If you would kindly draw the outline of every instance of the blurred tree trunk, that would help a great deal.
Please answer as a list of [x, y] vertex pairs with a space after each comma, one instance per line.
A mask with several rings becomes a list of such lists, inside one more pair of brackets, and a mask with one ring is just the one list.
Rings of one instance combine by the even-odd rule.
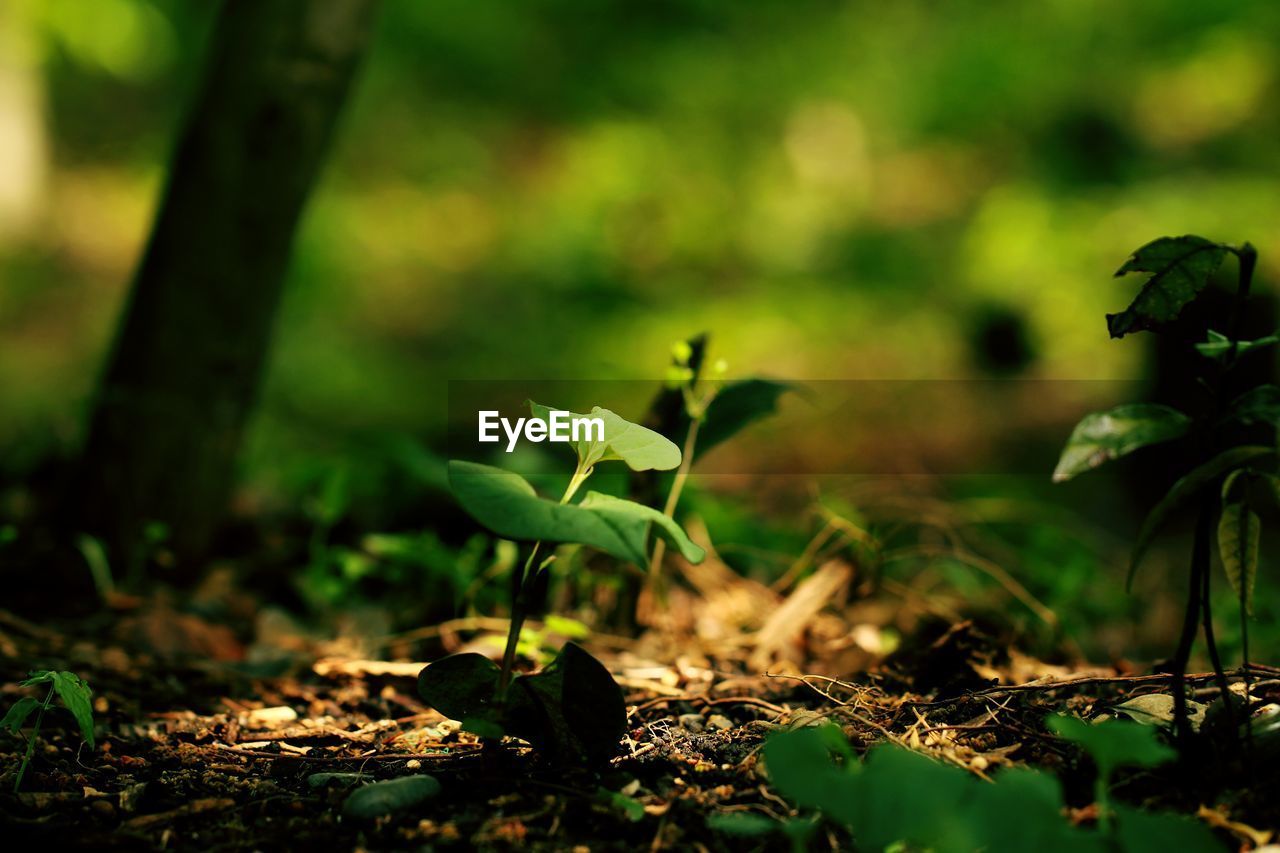
[[258, 389], [298, 219], [320, 168], [338, 116], [372, 31], [376, 0], [226, 0], [213, 29], [204, 78], [175, 151], [166, 188], [98, 392], [72, 502], [79, 509], [78, 524], [102, 538], [119, 567], [136, 558], [145, 526], [162, 521], [186, 577], [192, 575], [226, 509], [244, 427]]

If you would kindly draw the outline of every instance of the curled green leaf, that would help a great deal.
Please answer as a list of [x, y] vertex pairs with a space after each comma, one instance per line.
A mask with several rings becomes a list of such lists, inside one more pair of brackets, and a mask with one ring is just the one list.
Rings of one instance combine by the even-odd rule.
[[[620, 460], [634, 471], [675, 469], [682, 459], [680, 449], [671, 441], [655, 431], [631, 422], [604, 408], [595, 407], [586, 415], [568, 412], [570, 419], [597, 419], [603, 423], [603, 437], [584, 437], [572, 443], [578, 458], [579, 470], [585, 470], [602, 461]], [[549, 421], [554, 411], [565, 411], [542, 405], [530, 400], [528, 404], [534, 416]]]
[[1062, 453], [1053, 475], [1054, 482], [1061, 482], [1146, 446], [1172, 440], [1185, 435], [1191, 424], [1191, 419], [1186, 415], [1170, 407], [1156, 404], [1131, 404], [1119, 406], [1108, 411], [1089, 414], [1076, 425]]

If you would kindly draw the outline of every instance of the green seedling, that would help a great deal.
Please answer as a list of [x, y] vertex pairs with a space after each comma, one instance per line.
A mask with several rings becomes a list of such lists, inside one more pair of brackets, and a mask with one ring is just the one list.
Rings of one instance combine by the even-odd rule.
[[[604, 433], [571, 442], [578, 463], [560, 500], [543, 499], [520, 475], [489, 466], [456, 460], [449, 463], [449, 485], [459, 503], [474, 519], [500, 537], [532, 544], [522, 569], [513, 572], [510, 627], [501, 666], [476, 652], [454, 655], [427, 666], [419, 676], [418, 691], [427, 703], [471, 731], [492, 739], [508, 733], [526, 740], [555, 760], [600, 763], [613, 756], [625, 728], [625, 709], [622, 693], [605, 666], [572, 642], [566, 644], [550, 664], [533, 675], [516, 676], [513, 671], [523, 624], [544, 600], [554, 554], [542, 555], [548, 543], [574, 543], [591, 547], [642, 568], [647, 563], [650, 534], [660, 537], [693, 563], [703, 560], [704, 553], [669, 516], [641, 504], [595, 492], [573, 501], [597, 464], [619, 460], [635, 471], [676, 469], [681, 463], [680, 449], [663, 436], [598, 407], [587, 416], [603, 420]], [[528, 403], [535, 417], [550, 420], [551, 409], [532, 402]]]
[[0, 727], [18, 735], [28, 718], [34, 712], [36, 716], [23, 758], [14, 785], [14, 793], [18, 791], [32, 757], [45, 713], [52, 708], [55, 694], [78, 723], [83, 739], [92, 749], [95, 744], [91, 700], [92, 691], [84, 680], [71, 672], [39, 671], [31, 673], [29, 678], [20, 684], [25, 687], [49, 684], [42, 701], [29, 696], [20, 698], [9, 710], [0, 723]]
[[[761, 378], [726, 380], [727, 363], [719, 358], [708, 366], [706, 356], [708, 339], [706, 334], [673, 344], [666, 379], [666, 389], [652, 404], [650, 415], [663, 433], [674, 437], [682, 448], [680, 464], [674, 475], [664, 503], [663, 515], [673, 518], [693, 465], [701, 455], [728, 439], [750, 424], [775, 412], [781, 396], [793, 387], [789, 384]], [[652, 592], [660, 599], [664, 594], [662, 584], [662, 564], [667, 544], [660, 539], [654, 543], [649, 560], [647, 578]]]
[[[1205, 397], [1202, 409], [1192, 415], [1161, 405], [1138, 403], [1088, 415], [1074, 428], [1053, 475], [1058, 483], [1144, 447], [1183, 438], [1193, 450], [1190, 464], [1143, 522], [1131, 557], [1127, 587], [1157, 534], [1178, 509], [1193, 504], [1197, 510], [1184, 621], [1173, 663], [1175, 727], [1184, 744], [1191, 736], [1185, 688], [1186, 669], [1198, 629], [1201, 624], [1222, 695], [1230, 695], [1214, 640], [1209, 592], [1212, 543], [1215, 534], [1226, 577], [1239, 598], [1247, 682], [1247, 620], [1257, 568], [1258, 542], [1262, 516], [1280, 517], [1280, 479], [1258, 466], [1275, 463], [1276, 449], [1274, 430], [1280, 418], [1280, 387], [1260, 385], [1226, 400], [1224, 380], [1244, 355], [1277, 343], [1280, 337], [1272, 335], [1254, 340], [1240, 340], [1239, 327], [1258, 258], [1251, 244], [1234, 247], [1194, 236], [1160, 238], [1138, 249], [1117, 271], [1117, 277], [1137, 272], [1147, 277], [1137, 296], [1125, 311], [1107, 316], [1108, 330], [1114, 339], [1138, 331], [1164, 332], [1195, 302], [1228, 256], [1237, 258], [1238, 273], [1231, 318], [1226, 332], [1205, 328], [1206, 341], [1195, 345], [1204, 365], [1198, 383]], [[1245, 427], [1265, 425], [1273, 431], [1265, 444], [1244, 443], [1240, 438]]]
[[[1224, 850], [1204, 825], [1173, 815], [1148, 813], [1120, 806], [1114, 810], [1116, 819], [1096, 832], [1071, 825], [1065, 818], [1061, 786], [1053, 775], [1028, 768], [1009, 768], [996, 774], [992, 783], [903, 747], [887, 744], [876, 746], [859, 762], [841, 730], [830, 722], [775, 734], [766, 741], [763, 752], [771, 786], [802, 810], [813, 811], [848, 828], [858, 850], [930, 850], [939, 853], [970, 853], [976, 849], [993, 853], [1103, 851], [1139, 853], [1169, 849], [1168, 838], [1178, 839], [1173, 849], [1212, 853]], [[1105, 731], [1106, 748], [1096, 744], [1095, 760], [1132, 764], [1151, 757], [1156, 744], [1142, 740], [1136, 751], [1130, 738], [1115, 738], [1115, 730]], [[718, 827], [736, 834], [761, 833], [792, 828], [750, 819]]]

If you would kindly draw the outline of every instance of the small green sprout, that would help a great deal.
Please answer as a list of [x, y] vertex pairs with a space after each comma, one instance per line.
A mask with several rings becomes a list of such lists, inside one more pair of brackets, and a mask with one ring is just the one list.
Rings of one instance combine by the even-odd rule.
[[49, 684], [48, 689], [42, 701], [29, 696], [20, 698], [9, 710], [0, 723], [0, 727], [18, 735], [30, 714], [36, 713], [33, 728], [27, 742], [27, 747], [14, 784], [14, 793], [18, 791], [32, 757], [44, 715], [52, 707], [55, 693], [78, 723], [83, 739], [92, 749], [95, 745], [91, 700], [92, 691], [84, 680], [73, 673], [65, 671], [38, 671], [30, 673], [30, 678], [20, 683], [25, 687]]

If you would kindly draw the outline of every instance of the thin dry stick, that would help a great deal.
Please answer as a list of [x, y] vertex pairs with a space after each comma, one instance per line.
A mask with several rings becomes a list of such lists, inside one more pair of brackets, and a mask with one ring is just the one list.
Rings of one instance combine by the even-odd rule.
[[843, 536], [832, 520], [828, 520], [818, 532], [811, 539], [802, 552], [793, 562], [786, 572], [769, 586], [772, 591], [780, 593], [792, 584], [814, 561], [815, 556], [832, 538], [838, 534], [836, 541]]
[[[1038, 691], [1046, 691], [1099, 684], [1135, 684], [1173, 681], [1174, 674], [1159, 673], [1134, 676], [1090, 676], [1051, 682], [1030, 683], [1018, 685], [999, 686], [963, 694], [947, 699], [924, 701], [906, 699], [903, 703], [921, 707], [950, 704], [962, 700], [1017, 692]], [[1259, 665], [1252, 664], [1248, 667], [1225, 673], [1227, 679], [1238, 679], [1246, 677], [1250, 672], [1265, 672]], [[1185, 681], [1209, 681], [1218, 678], [1217, 673], [1186, 674]]]
[[951, 558], [970, 566], [986, 574], [1006, 589], [1010, 594], [1021, 602], [1046, 624], [1055, 626], [1059, 623], [1056, 614], [1033, 595], [1020, 583], [997, 564], [978, 555], [961, 549], [953, 549], [928, 545], [920, 545], [902, 548], [885, 555], [883, 559], [885, 563], [918, 557], [928, 557]]

